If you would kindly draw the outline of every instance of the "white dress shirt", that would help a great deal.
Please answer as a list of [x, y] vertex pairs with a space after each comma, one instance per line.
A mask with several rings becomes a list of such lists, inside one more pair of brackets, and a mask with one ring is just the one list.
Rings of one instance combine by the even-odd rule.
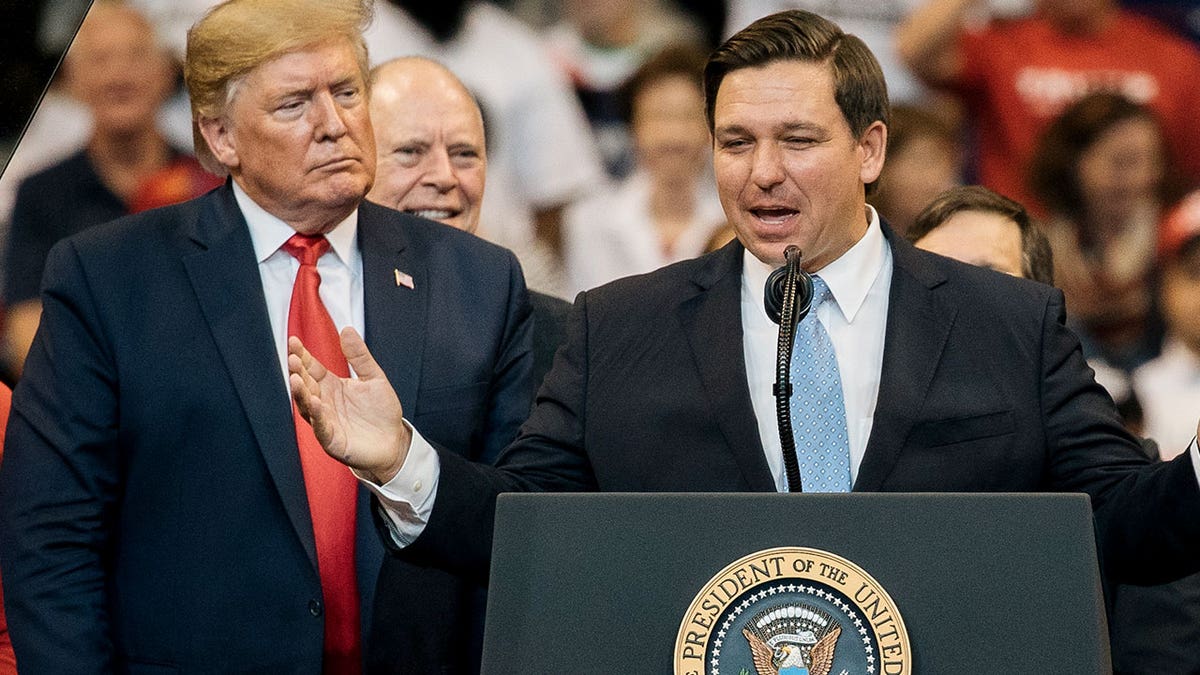
[[[288, 379], [287, 356], [287, 337], [288, 316], [294, 282], [299, 268], [299, 261], [280, 247], [297, 232], [290, 226], [255, 203], [235, 181], [233, 185], [235, 199], [248, 225], [257, 261], [272, 330], [272, 334], [285, 384]], [[317, 267], [321, 278], [319, 294], [338, 331], [349, 325], [364, 334], [362, 259], [357, 244], [357, 209], [325, 236], [332, 246], [318, 261]]]
[[[893, 265], [891, 252], [883, 236], [878, 217], [873, 208], [867, 205], [869, 221], [865, 235], [843, 255], [816, 273], [829, 287], [833, 299], [817, 308], [817, 317], [828, 333], [836, 354], [843, 387], [850, 455], [851, 479], [857, 477], [871, 430], [879, 391], [888, 305]], [[768, 317], [763, 303], [765, 283], [773, 268], [746, 251], [744, 255], [741, 297], [741, 314], [744, 337], [743, 344], [750, 395], [764, 451], [778, 491], [787, 491], [773, 386], [775, 379], [779, 326]]]

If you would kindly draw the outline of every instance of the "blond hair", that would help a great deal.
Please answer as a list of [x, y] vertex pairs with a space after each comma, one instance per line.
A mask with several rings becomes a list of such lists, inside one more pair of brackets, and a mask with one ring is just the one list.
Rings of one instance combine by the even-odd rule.
[[220, 117], [236, 94], [237, 86], [248, 73], [263, 64], [281, 56], [342, 39], [347, 40], [354, 48], [364, 83], [368, 80], [368, 54], [362, 34], [371, 21], [374, 0], [228, 0], [213, 8], [188, 31], [184, 77], [190, 95], [196, 156], [207, 169], [224, 176], [229, 172], [214, 156], [200, 132], [199, 119]]

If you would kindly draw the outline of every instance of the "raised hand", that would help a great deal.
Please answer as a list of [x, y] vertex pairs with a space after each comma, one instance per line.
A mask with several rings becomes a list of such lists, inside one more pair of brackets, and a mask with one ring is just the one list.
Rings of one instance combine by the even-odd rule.
[[340, 334], [341, 349], [356, 377], [342, 378], [330, 372], [293, 336], [288, 339], [289, 384], [299, 411], [313, 427], [316, 438], [330, 456], [347, 465], [362, 477], [381, 485], [392, 479], [403, 464], [412, 440], [411, 432], [403, 420], [402, 406], [390, 383], [356, 330], [347, 326]]

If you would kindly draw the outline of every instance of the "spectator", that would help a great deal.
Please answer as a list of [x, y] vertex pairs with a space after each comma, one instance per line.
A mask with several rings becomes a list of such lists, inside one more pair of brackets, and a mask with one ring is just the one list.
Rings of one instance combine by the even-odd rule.
[[92, 131], [86, 147], [61, 162], [27, 178], [18, 189], [6, 253], [4, 297], [8, 310], [4, 339], [12, 370], [19, 376], [42, 310], [37, 295], [45, 258], [52, 245], [64, 237], [144, 207], [185, 200], [219, 184], [219, 179], [203, 172], [195, 161], [172, 148], [157, 128], [156, 115], [171, 86], [173, 73], [166, 55], [156, 44], [149, 23], [133, 9], [113, 0], [99, 0], [91, 9], [63, 63], [69, 89], [91, 111]]
[[[381, 64], [373, 69], [371, 109], [379, 159], [375, 184], [367, 197], [373, 201], [473, 233], [478, 229], [488, 164], [483, 118], [477, 102], [452, 72], [436, 62], [420, 57], [405, 57]], [[564, 321], [570, 305], [563, 300], [537, 292], [529, 292], [534, 318], [533, 340], [534, 364], [533, 380], [535, 387], [541, 382], [565, 333]]]
[[1166, 336], [1161, 355], [1134, 371], [1133, 384], [1143, 404], [1146, 423], [1146, 435], [1156, 440], [1164, 449], [1166, 460], [1177, 454], [1177, 441], [1187, 442], [1191, 435], [1178, 418], [1178, 411], [1192, 404], [1200, 407], [1200, 192], [1195, 192], [1174, 209], [1164, 222], [1159, 251], [1161, 278], [1159, 288], [1160, 304], [1166, 326]]
[[919, 248], [950, 257], [964, 262], [1047, 284], [1053, 284], [1053, 259], [1047, 239], [1033, 223], [1023, 206], [980, 186], [963, 186], [948, 190], [933, 200], [917, 217], [908, 237]]
[[588, 122], [564, 76], [552, 65], [538, 36], [501, 7], [477, 0], [391, 0], [376, 4], [375, 20], [365, 36], [375, 64], [400, 56], [415, 55], [432, 58], [450, 68], [478, 98], [489, 124], [491, 196], [483, 210], [480, 235], [517, 251], [528, 274], [531, 287], [551, 294], [564, 295], [562, 269], [562, 209], [606, 181]]
[[565, 241], [567, 270], [573, 292], [588, 289], [620, 277], [642, 273], [704, 253], [710, 238], [725, 221], [710, 169], [711, 159], [700, 78], [705, 56], [691, 47], [672, 47], [653, 58], [638, 70], [628, 84], [627, 95], [638, 169], [610, 192], [597, 194], [569, 208], [566, 218]]
[[1161, 340], [1161, 323], [1155, 303], [1152, 285], [1158, 225], [1164, 208], [1175, 195], [1162, 132], [1152, 111], [1117, 94], [1097, 93], [1080, 99], [1049, 125], [1037, 146], [1030, 171], [1030, 185], [1050, 212], [1044, 226], [1056, 258], [1056, 282], [1066, 295], [1068, 317], [1083, 342], [1086, 356], [1103, 358], [1108, 364], [1127, 372], [1157, 353]]
[[1035, 0], [1035, 12], [1025, 18], [993, 20], [977, 30], [964, 25], [970, 9], [982, 6], [980, 0], [928, 0], [897, 29], [897, 49], [916, 72], [930, 84], [953, 92], [964, 102], [979, 155], [978, 176], [982, 184], [1027, 206], [1037, 216], [1044, 210], [1027, 188], [1025, 178], [1038, 138], [1050, 122], [1075, 101], [1092, 91], [1118, 92], [1155, 111], [1161, 120], [1172, 150], [1192, 181], [1200, 177], [1200, 135], [1194, 133], [1194, 111], [1200, 108], [1200, 88], [1194, 86], [1195, 74], [1200, 71], [1200, 53], [1193, 45], [1147, 19], [1126, 12], [1113, 0]]
[[699, 45], [701, 38], [699, 30], [682, 15], [659, 0], [568, 0], [564, 5], [564, 19], [546, 31], [545, 38], [551, 58], [569, 78], [592, 127], [607, 170], [613, 179], [625, 178], [633, 169], [634, 155], [621, 88], [641, 65], [668, 45], [681, 42]]

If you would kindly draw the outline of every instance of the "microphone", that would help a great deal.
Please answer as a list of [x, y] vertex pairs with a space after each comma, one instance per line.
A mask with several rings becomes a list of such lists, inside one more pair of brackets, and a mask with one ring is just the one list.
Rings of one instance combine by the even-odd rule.
[[810, 275], [800, 269], [801, 251], [796, 245], [789, 245], [785, 250], [785, 265], [774, 270], [767, 279], [764, 290], [764, 304], [766, 312], [773, 322], [780, 324], [784, 306], [785, 295], [785, 286], [789, 270], [794, 266], [798, 275], [792, 326], [802, 320], [810, 310], [813, 293], [813, 283]]
[[784, 253], [786, 262], [784, 266], [773, 271], [768, 277], [764, 291], [764, 302], [767, 313], [779, 326], [776, 368], [776, 381], [773, 388], [785, 471], [790, 492], [803, 492], [791, 421], [790, 400], [793, 390], [790, 378], [790, 369], [795, 326], [810, 312], [814, 291], [812, 277], [801, 269], [802, 253], [798, 247], [789, 244]]

